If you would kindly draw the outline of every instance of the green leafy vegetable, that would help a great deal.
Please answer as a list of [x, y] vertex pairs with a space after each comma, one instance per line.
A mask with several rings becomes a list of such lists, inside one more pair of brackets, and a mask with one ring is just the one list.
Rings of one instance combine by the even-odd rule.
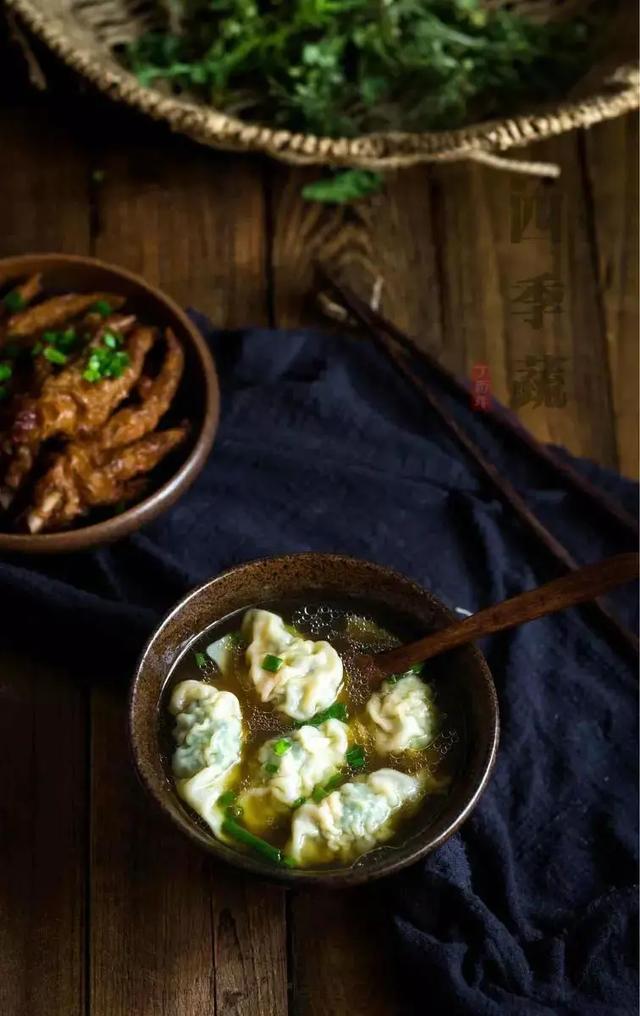
[[257, 853], [277, 864], [288, 864], [282, 851], [247, 830], [236, 821], [233, 817], [228, 816], [223, 820], [222, 827], [222, 831], [231, 838], [248, 847]]
[[475, 0], [294, 0], [285, 3], [263, 0], [186, 0], [176, 6], [171, 30], [149, 32], [124, 49], [122, 59], [146, 87], [161, 82], [170, 92], [194, 94], [222, 111], [256, 122], [321, 135], [348, 137], [376, 131], [449, 129], [498, 115], [508, 116], [531, 104], [565, 94], [590, 64], [592, 44], [607, 16], [607, 3], [587, 16], [541, 21]]
[[346, 705], [341, 702], [335, 702], [328, 708], [316, 714], [309, 720], [297, 722], [295, 726], [311, 725], [318, 726], [330, 719], [337, 719], [345, 722], [348, 718], [348, 711]]
[[262, 662], [261, 667], [266, 671], [275, 673], [280, 670], [284, 662], [285, 661], [281, 658], [271, 654], [266, 654]]
[[26, 302], [19, 290], [15, 289], [7, 293], [2, 300], [4, 306], [10, 313], [14, 313], [22, 309], [26, 306]]
[[329, 177], [317, 180], [302, 189], [302, 195], [305, 199], [330, 204], [345, 204], [362, 199], [380, 190], [383, 184], [382, 174], [360, 169], [348, 169]]

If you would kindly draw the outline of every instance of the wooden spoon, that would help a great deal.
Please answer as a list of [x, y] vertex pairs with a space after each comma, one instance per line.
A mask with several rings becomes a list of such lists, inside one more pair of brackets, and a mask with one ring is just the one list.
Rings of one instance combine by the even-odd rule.
[[640, 569], [638, 553], [625, 553], [579, 569], [548, 583], [489, 607], [416, 641], [385, 652], [360, 656], [358, 661], [369, 678], [372, 685], [377, 685], [389, 674], [403, 673], [413, 665], [481, 637], [501, 631], [595, 598], [612, 588], [638, 578]]

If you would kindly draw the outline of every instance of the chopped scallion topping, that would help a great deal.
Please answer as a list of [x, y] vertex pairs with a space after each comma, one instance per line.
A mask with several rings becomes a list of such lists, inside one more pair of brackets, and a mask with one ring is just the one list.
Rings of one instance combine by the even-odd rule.
[[[119, 378], [130, 364], [130, 358], [126, 351], [119, 348], [112, 348], [107, 344], [103, 344], [92, 349], [88, 358], [86, 368], [83, 373], [83, 379], [92, 383], [109, 378]], [[104, 341], [110, 337], [116, 340], [116, 346], [120, 346], [120, 340], [110, 332], [104, 336]]]
[[103, 317], [107, 317], [111, 313], [112, 309], [110, 304], [105, 300], [100, 299], [92, 306], [91, 310], [99, 314]]
[[299, 798], [295, 800], [291, 806], [292, 810], [294, 810], [300, 807], [306, 802], [306, 798], [304, 797], [299, 797]]
[[274, 753], [278, 756], [282, 756], [288, 752], [292, 746], [292, 742], [285, 738], [281, 738], [274, 744], [273, 749]]
[[20, 310], [26, 306], [26, 302], [19, 290], [15, 289], [6, 294], [3, 299], [3, 303], [5, 307], [9, 312], [13, 313]]
[[271, 774], [277, 773], [279, 769], [278, 765], [274, 763], [267, 762], [264, 766], [265, 771]]
[[34, 357], [38, 356], [43, 350], [44, 346], [43, 342], [39, 341], [34, 344], [31, 351], [31, 355]]
[[11, 378], [13, 371], [11, 364], [4, 362], [0, 362], [0, 382], [6, 381]]
[[346, 753], [346, 763], [352, 768], [361, 768], [365, 763], [365, 756], [363, 746], [356, 744], [351, 747]]
[[337, 773], [331, 778], [330, 778], [324, 786], [324, 790], [328, 793], [340, 786], [344, 778], [342, 773]]
[[237, 823], [233, 817], [226, 817], [222, 824], [222, 831], [231, 838], [245, 845], [273, 862], [277, 864], [288, 864], [289, 862], [285, 858], [282, 851], [278, 848], [274, 847], [266, 841], [256, 836]]
[[348, 720], [348, 711], [346, 705], [341, 702], [335, 702], [325, 710], [318, 713], [309, 720], [298, 722], [297, 726], [309, 725], [318, 726], [330, 719], [337, 719], [343, 721]]
[[196, 665], [201, 669], [205, 669], [207, 665], [207, 658], [205, 653], [201, 652], [195, 652], [194, 654]]
[[321, 786], [316, 786], [312, 792], [312, 798], [315, 803], [320, 803], [324, 798], [328, 796], [328, 792]]
[[52, 346], [46, 346], [43, 351], [43, 356], [50, 362], [57, 365], [64, 365], [68, 359], [67, 355], [60, 350]]
[[271, 654], [266, 654], [261, 665], [264, 670], [275, 673], [279, 671], [285, 661], [281, 658]]
[[229, 790], [224, 792], [219, 796], [217, 800], [217, 804], [221, 807], [227, 807], [233, 804], [237, 798], [237, 794], [233, 790]]

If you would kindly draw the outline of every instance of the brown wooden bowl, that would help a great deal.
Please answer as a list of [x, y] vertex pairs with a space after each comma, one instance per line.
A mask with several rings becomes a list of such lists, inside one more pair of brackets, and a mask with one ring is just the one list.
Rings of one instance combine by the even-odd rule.
[[347, 597], [401, 614], [423, 633], [452, 622], [454, 616], [435, 596], [393, 570], [366, 561], [329, 554], [308, 553], [258, 560], [231, 569], [191, 592], [167, 615], [150, 639], [139, 662], [131, 690], [129, 713], [130, 735], [136, 769], [145, 787], [169, 819], [197, 845], [231, 864], [275, 881], [345, 887], [387, 875], [412, 863], [441, 844], [456, 831], [475, 806], [487, 784], [495, 760], [499, 734], [499, 713], [494, 683], [483, 655], [470, 645], [441, 657], [437, 679], [446, 678], [448, 694], [460, 703], [460, 717], [466, 728], [464, 756], [437, 817], [421, 821], [420, 812], [412, 821], [408, 837], [398, 846], [384, 845], [347, 868], [310, 870], [280, 869], [262, 858], [239, 852], [212, 837], [179, 798], [162, 762], [160, 743], [160, 709], [167, 680], [176, 660], [202, 631], [235, 610], [289, 598]]
[[168, 296], [136, 275], [124, 269], [89, 257], [58, 254], [29, 254], [0, 260], [0, 286], [38, 272], [42, 272], [45, 289], [57, 291], [84, 291], [91, 290], [113, 292], [127, 296], [135, 312], [146, 322], [162, 327], [170, 327], [181, 342], [185, 351], [185, 371], [170, 413], [174, 413], [183, 403], [184, 411], [180, 415], [189, 420], [192, 428], [189, 441], [172, 455], [165, 468], [158, 466], [156, 487], [144, 499], [121, 512], [99, 521], [92, 521], [57, 533], [27, 534], [0, 532], [0, 551], [36, 554], [75, 551], [114, 541], [138, 529], [170, 507], [189, 487], [203, 467], [212, 445], [219, 418], [219, 385], [212, 356], [203, 337], [181, 308]]

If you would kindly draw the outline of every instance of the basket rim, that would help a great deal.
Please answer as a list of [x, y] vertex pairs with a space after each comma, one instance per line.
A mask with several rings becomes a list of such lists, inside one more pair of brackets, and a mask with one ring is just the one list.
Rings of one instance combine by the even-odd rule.
[[613, 118], [640, 107], [640, 76], [637, 63], [621, 63], [605, 85], [588, 98], [559, 101], [538, 112], [485, 121], [449, 131], [408, 132], [404, 131], [370, 133], [352, 138], [331, 138], [250, 123], [216, 110], [208, 105], [166, 95], [159, 90], [141, 85], [132, 73], [116, 65], [108, 67], [97, 65], [93, 56], [72, 44], [52, 22], [57, 16], [47, 16], [34, 0], [6, 0], [7, 8], [17, 13], [31, 30], [69, 67], [80, 73], [102, 92], [170, 126], [172, 130], [186, 135], [198, 142], [229, 150], [259, 152], [289, 163], [356, 167], [372, 169], [394, 169], [431, 161], [452, 162], [504, 151]]

